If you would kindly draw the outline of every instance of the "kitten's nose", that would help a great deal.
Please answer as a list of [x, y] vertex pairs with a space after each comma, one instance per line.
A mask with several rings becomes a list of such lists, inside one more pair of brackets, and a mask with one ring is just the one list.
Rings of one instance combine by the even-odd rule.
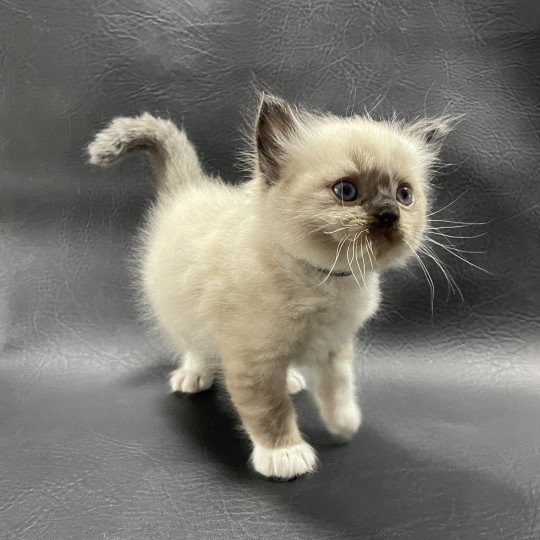
[[399, 213], [393, 212], [383, 212], [375, 216], [379, 224], [385, 227], [390, 227], [399, 220]]

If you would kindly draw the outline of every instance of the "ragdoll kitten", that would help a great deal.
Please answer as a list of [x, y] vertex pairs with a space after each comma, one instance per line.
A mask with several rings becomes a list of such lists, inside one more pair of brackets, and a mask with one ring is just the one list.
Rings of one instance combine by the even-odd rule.
[[415, 123], [377, 122], [368, 117], [343, 118], [309, 113], [270, 95], [263, 95], [256, 123], [251, 181], [236, 187], [205, 175], [191, 142], [172, 122], [146, 114], [133, 118], [117, 118], [89, 144], [90, 163], [109, 166], [131, 150], [142, 149], [149, 153], [157, 178], [158, 194], [142, 235], [140, 279], [146, 302], [157, 324], [183, 362], [170, 378], [172, 390], [191, 394], [210, 388], [219, 369], [253, 447], [252, 464], [263, 476], [289, 479], [314, 470], [317, 455], [300, 433], [289, 394], [304, 389], [305, 381], [291, 366], [297, 364], [311, 368], [315, 379], [314, 392], [323, 422], [332, 433], [349, 439], [359, 428], [362, 414], [356, 402], [353, 362], [353, 342], [356, 331], [376, 312], [379, 302], [379, 273], [404, 263], [421, 242], [426, 227], [430, 170], [447, 127], [443, 120], [423, 120]]

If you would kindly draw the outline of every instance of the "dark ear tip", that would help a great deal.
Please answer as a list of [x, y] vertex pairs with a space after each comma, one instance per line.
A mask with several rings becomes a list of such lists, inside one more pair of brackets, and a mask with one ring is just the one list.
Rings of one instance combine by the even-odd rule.
[[291, 130], [293, 125], [296, 109], [291, 106], [283, 99], [264, 91], [261, 95], [261, 100], [258, 113], [257, 122], [258, 130], [267, 125], [272, 125], [272, 131], [280, 130], [284, 133]]
[[425, 137], [424, 137], [426, 142], [428, 143], [432, 142], [436, 135], [437, 135], [437, 131], [435, 128], [426, 132]]
[[453, 127], [452, 118], [446, 116], [434, 118], [426, 118], [418, 120], [409, 126], [410, 132], [416, 136], [422, 139], [429, 144], [440, 143]]
[[288, 108], [286, 101], [279, 97], [264, 91], [260, 95], [260, 100], [259, 113], [263, 112], [275, 110], [283, 110]]

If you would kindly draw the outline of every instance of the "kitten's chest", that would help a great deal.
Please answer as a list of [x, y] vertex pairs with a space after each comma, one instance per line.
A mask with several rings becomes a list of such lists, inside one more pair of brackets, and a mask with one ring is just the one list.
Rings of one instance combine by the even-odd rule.
[[299, 343], [295, 356], [298, 362], [309, 362], [323, 360], [327, 358], [329, 351], [336, 350], [349, 341], [366, 320], [372, 316], [378, 306], [379, 293], [378, 280], [374, 279], [361, 289], [354, 287], [336, 287], [332, 290], [322, 292], [313, 298], [310, 312], [305, 313], [305, 330]]

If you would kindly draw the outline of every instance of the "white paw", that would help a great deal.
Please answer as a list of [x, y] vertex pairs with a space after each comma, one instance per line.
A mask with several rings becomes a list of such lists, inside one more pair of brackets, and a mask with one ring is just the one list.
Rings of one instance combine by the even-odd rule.
[[276, 449], [267, 449], [255, 443], [251, 459], [254, 469], [263, 476], [285, 480], [288, 480], [315, 470], [317, 460], [315, 452], [312, 447], [305, 442], [288, 447]]
[[287, 390], [289, 394], [295, 394], [305, 389], [306, 387], [306, 383], [305, 379], [301, 373], [293, 368], [289, 368], [287, 374]]
[[340, 408], [334, 411], [330, 414], [326, 413], [322, 413], [322, 418], [330, 432], [338, 436], [349, 439], [358, 431], [362, 418], [360, 409], [355, 403], [351, 403], [345, 407]]
[[169, 381], [170, 387], [173, 392], [192, 393], [196, 393], [207, 389], [211, 387], [213, 383], [213, 378], [212, 374], [205, 370], [201, 371], [188, 370], [183, 368], [179, 368], [171, 373]]

